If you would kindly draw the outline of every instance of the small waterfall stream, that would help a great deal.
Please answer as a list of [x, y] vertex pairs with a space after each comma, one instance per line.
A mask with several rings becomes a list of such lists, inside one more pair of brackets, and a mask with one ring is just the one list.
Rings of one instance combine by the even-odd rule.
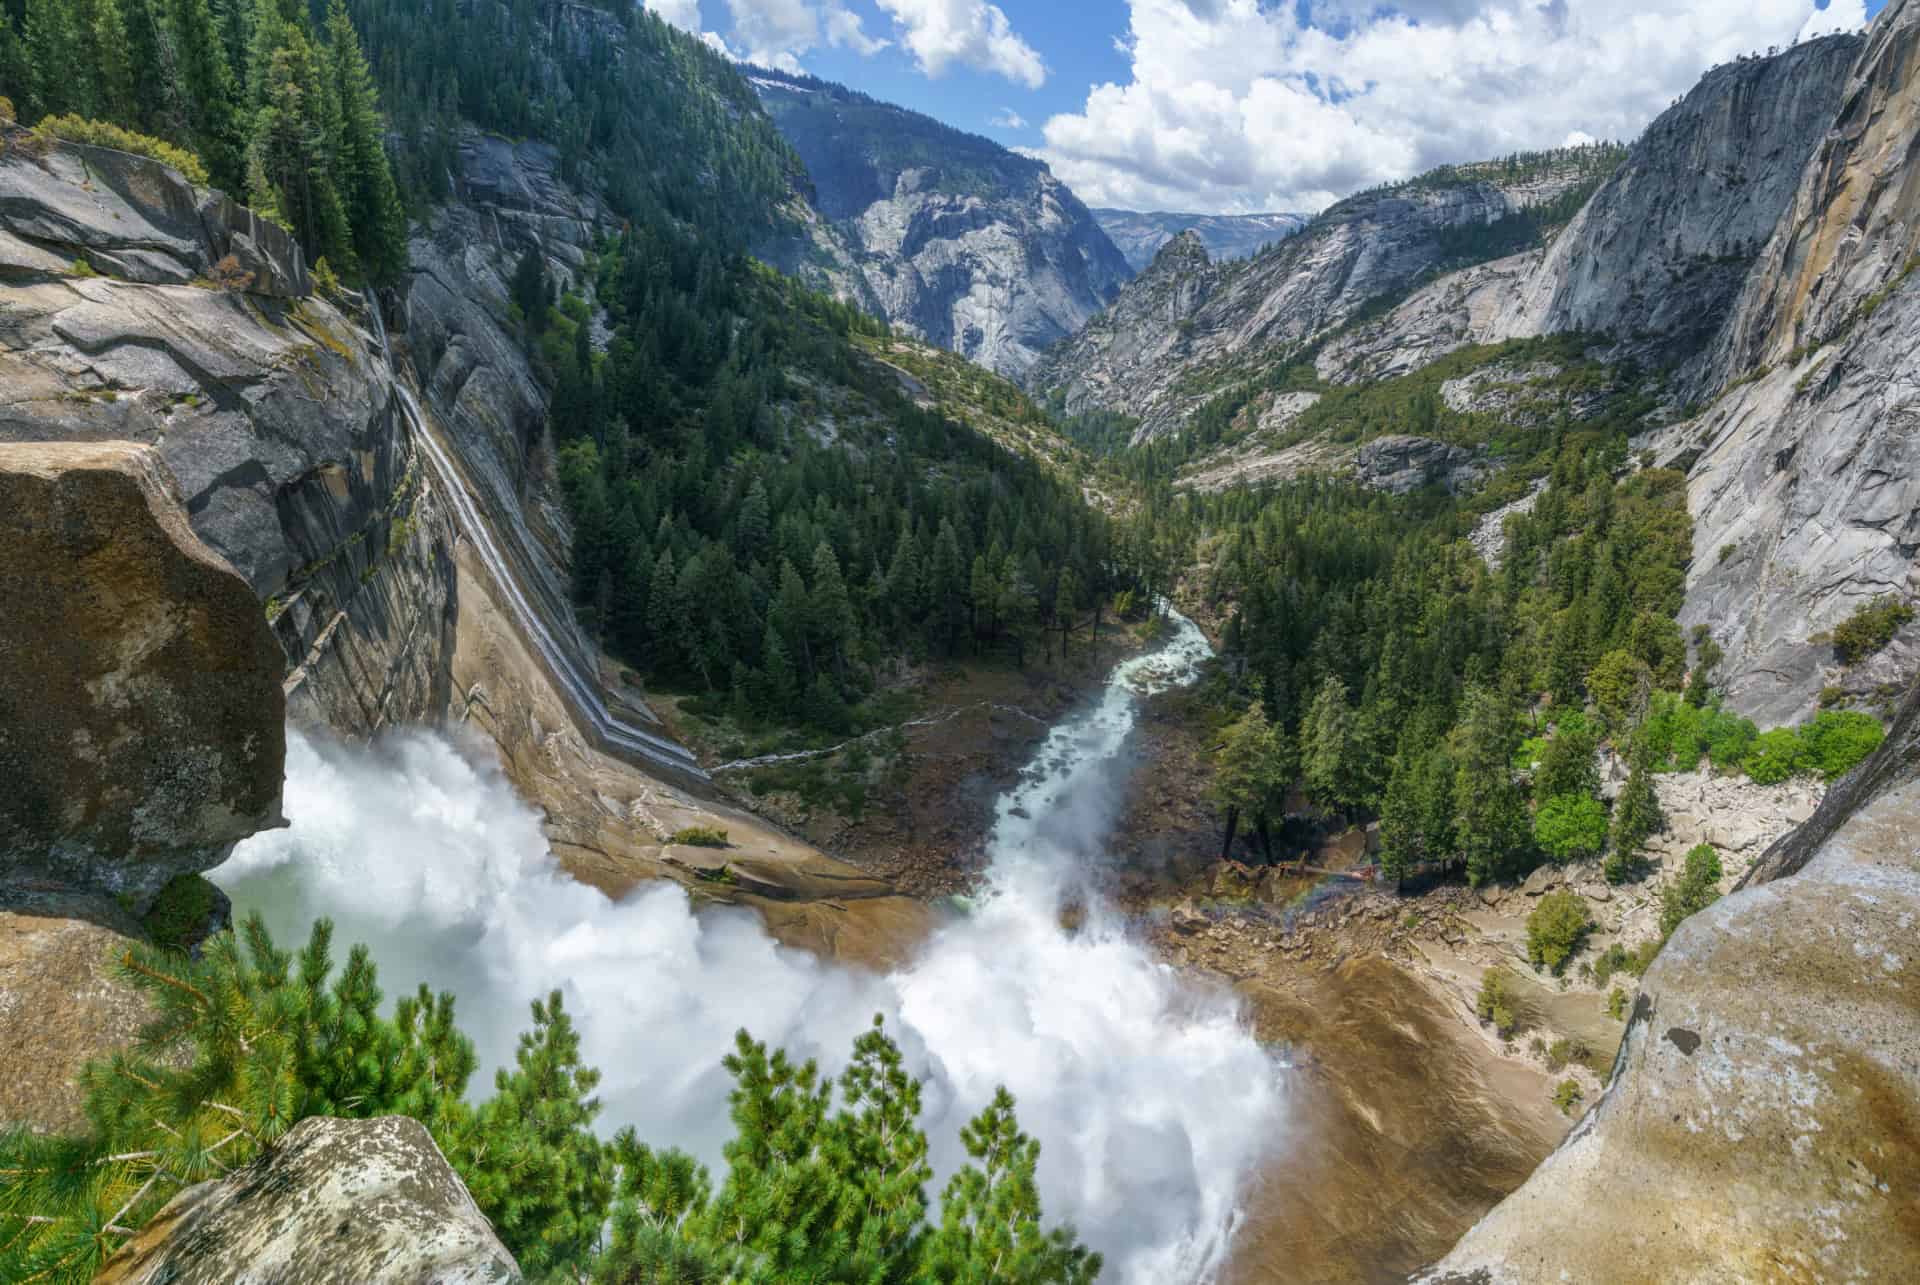
[[[838, 1069], [855, 1034], [880, 1012], [926, 1086], [924, 1119], [939, 1176], [961, 1162], [957, 1132], [1003, 1082], [1016, 1093], [1022, 1125], [1044, 1143], [1039, 1178], [1050, 1218], [1069, 1220], [1108, 1260], [1106, 1279], [1155, 1285], [1212, 1279], [1226, 1256], [1246, 1180], [1284, 1139], [1286, 1093], [1281, 1065], [1251, 1037], [1233, 996], [1186, 981], [1154, 958], [1095, 894], [1085, 873], [1115, 821], [1128, 777], [1124, 748], [1143, 694], [1192, 681], [1209, 647], [1192, 623], [1173, 615], [1167, 639], [1152, 652], [1118, 665], [1093, 707], [1054, 726], [1017, 785], [998, 800], [989, 871], [972, 911], [939, 928], [908, 965], [884, 977], [840, 967], [776, 944], [748, 911], [694, 908], [678, 885], [650, 885], [616, 903], [567, 877], [547, 849], [538, 815], [515, 796], [488, 746], [412, 731], [363, 751], [290, 733], [286, 810], [293, 826], [249, 839], [215, 875], [241, 911], [259, 909], [281, 937], [297, 937], [316, 914], [333, 916], [339, 942], [368, 941], [390, 994], [422, 981], [452, 989], [487, 1070], [509, 1058], [530, 998], [558, 985], [576, 1016], [587, 1057], [604, 1071], [605, 1126], [633, 1124], [649, 1142], [681, 1144], [715, 1164], [728, 1131], [721, 1057], [737, 1027]], [[1076, 928], [1062, 927], [1063, 905], [1085, 907]]]

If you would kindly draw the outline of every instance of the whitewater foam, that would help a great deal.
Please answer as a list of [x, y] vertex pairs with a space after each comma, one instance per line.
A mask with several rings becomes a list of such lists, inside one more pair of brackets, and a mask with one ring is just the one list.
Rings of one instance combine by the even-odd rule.
[[[1128, 774], [1123, 749], [1142, 694], [1191, 681], [1209, 648], [1194, 625], [1174, 615], [1170, 639], [1154, 652], [1118, 666], [1095, 707], [1052, 728], [1019, 785], [999, 799], [988, 875], [971, 913], [940, 928], [908, 966], [883, 977], [834, 966], [773, 942], [750, 912], [694, 908], [677, 885], [650, 885], [616, 903], [565, 876], [549, 852], [537, 814], [516, 797], [488, 746], [412, 731], [362, 751], [290, 732], [286, 808], [293, 827], [249, 839], [215, 875], [241, 910], [259, 909], [282, 939], [299, 938], [314, 915], [332, 915], [340, 942], [368, 941], [391, 993], [421, 981], [453, 990], [486, 1069], [509, 1061], [531, 997], [559, 986], [581, 1029], [585, 1056], [603, 1070], [604, 1125], [634, 1124], [649, 1142], [679, 1144], [715, 1164], [726, 1136], [724, 1053], [737, 1027], [836, 1069], [872, 1013], [881, 1013], [926, 1086], [924, 1122], [941, 1175], [961, 1161], [957, 1130], [1004, 1082], [1017, 1096], [1022, 1126], [1044, 1143], [1039, 1176], [1047, 1209], [1107, 1256], [1110, 1279], [1154, 1284], [1211, 1278], [1225, 1256], [1244, 1179], [1281, 1138], [1285, 1092], [1278, 1063], [1252, 1038], [1231, 995], [1183, 980], [1136, 942], [1084, 877], [1116, 818]], [[1086, 907], [1076, 930], [1060, 926], [1066, 901]]]

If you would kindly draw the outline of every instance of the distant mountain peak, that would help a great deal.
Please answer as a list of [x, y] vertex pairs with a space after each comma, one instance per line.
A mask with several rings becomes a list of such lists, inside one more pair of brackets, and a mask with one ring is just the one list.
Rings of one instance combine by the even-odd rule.
[[1190, 232], [1199, 237], [1213, 262], [1245, 258], [1300, 231], [1311, 220], [1304, 214], [1277, 212], [1229, 215], [1173, 212], [1140, 212], [1109, 208], [1094, 208], [1091, 212], [1137, 273], [1146, 270], [1163, 246], [1179, 234]]

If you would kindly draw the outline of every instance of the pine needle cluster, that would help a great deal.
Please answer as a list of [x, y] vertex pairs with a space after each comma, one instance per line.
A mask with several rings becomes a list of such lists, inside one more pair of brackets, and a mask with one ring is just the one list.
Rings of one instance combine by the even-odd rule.
[[496, 1072], [493, 1095], [476, 1105], [467, 1097], [476, 1051], [455, 1023], [453, 996], [421, 987], [386, 1012], [367, 948], [356, 945], [336, 972], [330, 921], [316, 921], [304, 949], [283, 951], [254, 915], [239, 930], [209, 938], [199, 959], [160, 947], [130, 946], [117, 962], [120, 974], [149, 998], [154, 1015], [130, 1049], [90, 1063], [82, 1075], [89, 1129], [83, 1137], [0, 1134], [0, 1280], [82, 1283], [173, 1196], [192, 1184], [224, 1177], [269, 1150], [304, 1117], [408, 1115], [424, 1123], [530, 1279], [633, 1285], [831, 1283], [941, 1285], [1082, 1285], [1097, 1276], [1101, 1262], [1066, 1229], [1045, 1227], [1035, 1177], [1040, 1145], [1020, 1131], [1006, 1090], [961, 1133], [970, 1161], [946, 1186], [938, 1223], [931, 1220], [927, 1137], [918, 1124], [923, 1092], [879, 1020], [856, 1040], [850, 1065], [836, 1080], [740, 1033], [724, 1064], [734, 1078], [726, 1178], [717, 1191], [707, 1171], [683, 1152], [649, 1148], [629, 1127], [606, 1141], [597, 1134], [599, 1072], [582, 1060], [580, 1038], [557, 990], [534, 1004], [512, 1066]]

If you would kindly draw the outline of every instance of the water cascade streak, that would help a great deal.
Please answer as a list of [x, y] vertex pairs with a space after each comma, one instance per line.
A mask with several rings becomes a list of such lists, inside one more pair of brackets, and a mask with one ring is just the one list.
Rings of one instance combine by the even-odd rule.
[[[650, 885], [616, 903], [566, 877], [548, 852], [537, 815], [515, 796], [488, 752], [423, 733], [402, 734], [367, 752], [291, 735], [286, 806], [294, 826], [250, 839], [216, 875], [241, 909], [260, 909], [281, 936], [298, 934], [315, 914], [333, 915], [342, 941], [369, 941], [391, 991], [419, 979], [454, 990], [487, 1067], [508, 1060], [531, 995], [559, 985], [583, 1032], [586, 1057], [603, 1069], [604, 1122], [715, 1160], [729, 1129], [720, 1059], [736, 1027], [835, 1067], [872, 1013], [883, 1013], [927, 1089], [924, 1121], [942, 1176], [960, 1162], [957, 1131], [1002, 1082], [1015, 1092], [1023, 1125], [1044, 1143], [1039, 1179], [1050, 1216], [1069, 1219], [1109, 1260], [1107, 1279], [1156, 1285], [1211, 1279], [1226, 1254], [1243, 1181], [1282, 1136], [1284, 1092], [1279, 1065], [1248, 1034], [1232, 996], [1184, 981], [1150, 955], [1090, 890], [1086, 871], [1112, 827], [1127, 779], [1123, 750], [1142, 693], [1190, 681], [1208, 646], [1192, 624], [1175, 616], [1170, 642], [1117, 668], [1096, 707], [1053, 728], [1018, 785], [999, 800], [989, 870], [974, 912], [939, 929], [910, 965], [884, 977], [838, 967], [775, 944], [748, 912], [693, 908], [677, 885]], [[1061, 927], [1063, 904], [1086, 907], [1076, 929]]]
[[[396, 379], [392, 386], [408, 422], [409, 433], [425, 457], [442, 492], [451, 503], [459, 525], [492, 577], [525, 641], [537, 652], [568, 704], [603, 749], [636, 755], [654, 766], [701, 779], [708, 777], [691, 752], [671, 739], [642, 729], [618, 717], [608, 708], [595, 677], [586, 673], [574, 654], [557, 639], [523, 593], [507, 559], [448, 452], [436, 436], [411, 391]], [[374, 338], [391, 367], [392, 353], [378, 302], [370, 290], [363, 295]]]

